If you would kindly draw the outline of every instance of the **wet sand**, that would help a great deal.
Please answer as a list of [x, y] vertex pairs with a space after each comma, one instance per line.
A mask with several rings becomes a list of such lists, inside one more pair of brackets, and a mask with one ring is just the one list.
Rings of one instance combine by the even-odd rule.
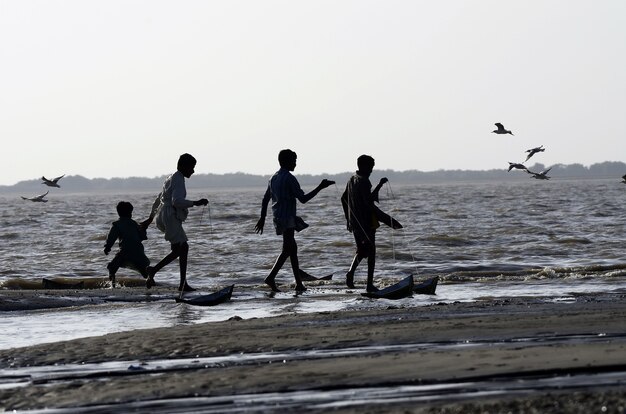
[[[388, 309], [330, 312], [243, 320], [235, 317], [227, 321], [169, 328], [137, 330], [75, 340], [0, 351], [0, 369], [38, 366], [66, 364], [87, 364], [110, 361], [128, 361], [129, 370], [66, 379], [29, 379], [19, 387], [0, 387], [0, 407], [6, 410], [104, 405], [112, 412], [126, 403], [176, 399], [184, 410], [190, 396], [195, 398], [271, 393], [285, 395], [299, 391], [366, 390], [370, 387], [437, 385], [508, 378], [626, 371], [626, 294], [577, 295], [569, 301], [552, 301], [548, 298], [510, 298], [467, 303], [437, 304], [422, 307], [398, 308], [391, 301]], [[511, 412], [624, 412], [626, 408], [626, 385], [618, 381], [609, 387], [597, 388], [593, 386], [538, 390], [521, 395], [515, 392], [460, 398], [378, 401], [374, 404], [331, 405], [333, 412], [351, 413], [398, 412], [428, 413]], [[238, 355], [242, 357], [240, 362], [155, 371], [136, 369], [144, 360], [149, 367], [150, 361], [183, 358], [197, 359]], [[323, 356], [289, 357], [298, 352], [315, 350], [342, 351]], [[251, 354], [269, 355], [269, 359], [246, 362], [242, 359]], [[277, 406], [276, 411], [303, 412], [303, 407], [288, 409]], [[330, 411], [307, 407], [308, 411]]]

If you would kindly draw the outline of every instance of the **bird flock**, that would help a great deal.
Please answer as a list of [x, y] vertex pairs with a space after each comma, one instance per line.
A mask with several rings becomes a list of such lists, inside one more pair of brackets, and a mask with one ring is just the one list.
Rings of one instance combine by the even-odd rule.
[[[543, 180], [549, 180], [550, 178], [547, 174], [552, 168], [552, 167], [540, 172], [534, 172], [528, 169], [524, 164], [526, 162], [537, 153], [546, 151], [543, 145], [532, 148], [525, 151], [527, 154], [526, 159], [521, 163], [509, 162], [508, 172], [514, 169], [517, 169], [525, 171], [532, 176], [532, 178]], [[502, 123], [495, 123], [497, 129], [491, 132], [498, 134], [506, 134], [515, 135], [510, 131], [505, 128]]]
[[[60, 186], [58, 183], [59, 180], [64, 177], [64, 174], [51, 180], [48, 179], [44, 176], [41, 177], [42, 183], [40, 183], [49, 187], [53, 187], [60, 188]], [[45, 202], [49, 201], [45, 198], [49, 192], [49, 189], [46, 193], [36, 196], [32, 197], [28, 197], [20, 196], [24, 200], [28, 200], [34, 202]]]

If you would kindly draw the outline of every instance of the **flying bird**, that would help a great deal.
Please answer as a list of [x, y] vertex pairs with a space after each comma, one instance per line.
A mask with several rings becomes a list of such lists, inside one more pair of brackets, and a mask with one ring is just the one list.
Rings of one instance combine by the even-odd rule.
[[525, 162], [529, 160], [533, 155], [539, 152], [543, 152], [545, 151], [545, 147], [544, 149], [542, 144], [540, 147], [536, 147], [525, 151], [528, 153], [529, 153], [525, 161]]
[[44, 181], [41, 183], [51, 187], [55, 187], [60, 188], [60, 185], [58, 185], [58, 181], [65, 176], [63, 175], [50, 180], [43, 176], [40, 178]]
[[545, 180], [549, 180], [550, 178], [547, 174], [551, 169], [552, 167], [549, 168], [539, 173], [536, 173], [529, 170], [526, 171], [533, 176], [532, 177], [532, 178]]
[[626, 175], [625, 175], [623, 176], [622, 177], [622, 183], [626, 184]]
[[523, 164], [519, 163], [515, 163], [509, 162], [509, 166], [508, 170], [509, 172], [513, 169], [519, 169], [528, 171], [527, 170], [527, 169]]
[[509, 134], [514, 135], [510, 130], [506, 130], [503, 125], [504, 124], [499, 123], [495, 123], [495, 124], [498, 129], [497, 129], [491, 132], [493, 133], [500, 134]]
[[47, 202], [49, 201], [43, 198], [50, 192], [48, 190], [46, 193], [33, 197], [29, 198], [22, 196], [20, 197], [24, 200], [29, 200], [35, 202]]

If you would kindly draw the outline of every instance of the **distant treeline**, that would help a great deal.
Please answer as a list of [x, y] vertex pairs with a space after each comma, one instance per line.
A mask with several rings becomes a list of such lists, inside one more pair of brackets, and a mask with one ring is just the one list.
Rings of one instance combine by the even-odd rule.
[[[372, 177], [374, 181], [384, 176], [390, 179], [393, 184], [419, 184], [457, 182], [510, 181], [532, 180], [531, 175], [519, 170], [509, 171], [505, 168], [479, 171], [473, 170], [442, 170], [425, 172], [416, 170], [403, 171], [385, 170], [375, 170]], [[142, 177], [116, 178], [107, 179], [101, 178], [90, 179], [77, 175], [67, 175], [58, 182], [65, 192], [159, 192], [166, 176], [150, 178]], [[554, 165], [548, 175], [556, 179], [587, 179], [614, 178], [619, 181], [626, 172], [626, 164], [622, 162], [602, 162], [587, 167], [580, 164]], [[186, 183], [189, 189], [256, 187], [267, 185], [270, 175], [255, 175], [244, 173], [230, 173], [228, 174], [196, 174]], [[45, 191], [49, 188], [42, 185], [39, 179], [20, 181], [13, 186], [0, 186], [0, 193], [11, 193], [38, 194]], [[336, 174], [321, 174], [317, 175], [299, 174], [295, 171], [295, 175], [303, 186], [316, 185], [323, 177], [336, 181], [341, 187], [353, 172], [347, 172]], [[541, 172], [549, 167], [538, 163], [527, 168], [534, 172]]]

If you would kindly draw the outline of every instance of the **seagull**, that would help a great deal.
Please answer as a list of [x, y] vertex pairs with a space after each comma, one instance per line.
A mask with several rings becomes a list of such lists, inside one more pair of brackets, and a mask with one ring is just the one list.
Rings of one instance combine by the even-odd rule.
[[44, 176], [43, 176], [40, 178], [44, 181], [41, 183], [51, 187], [55, 187], [60, 188], [60, 185], [58, 185], [58, 181], [65, 176], [63, 175], [50, 180], [49, 180]]
[[493, 131], [492, 132], [492, 133], [501, 134], [509, 134], [514, 135], [510, 130], [506, 130], [502, 124], [500, 123], [495, 123], [498, 129]]
[[519, 169], [528, 171], [526, 167], [523, 164], [519, 163], [515, 163], [509, 162], [509, 166], [508, 170], [509, 172], [513, 169]]
[[542, 144], [540, 147], [536, 147], [525, 151], [528, 153], [529, 153], [525, 161], [525, 162], [527, 161], [536, 153], [545, 151], [545, 147], [544, 149]]
[[622, 183], [626, 184], [626, 173], [623, 177], [622, 175]]
[[49, 201], [43, 198], [50, 192], [48, 190], [46, 193], [33, 197], [29, 198], [22, 196], [20, 197], [24, 200], [29, 200], [35, 202], [47, 202]]
[[551, 169], [552, 167], [549, 168], [539, 173], [536, 173], [529, 170], [527, 170], [528, 173], [532, 175], [532, 177], [536, 179], [549, 180], [550, 178], [547, 174]]

